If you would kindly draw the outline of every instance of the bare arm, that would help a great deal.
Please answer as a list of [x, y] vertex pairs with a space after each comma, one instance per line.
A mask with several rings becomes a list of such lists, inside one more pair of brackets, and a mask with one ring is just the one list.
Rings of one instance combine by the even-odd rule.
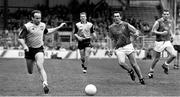
[[109, 28], [108, 35], [108, 36], [110, 39], [110, 41], [108, 43], [109, 48], [111, 51], [115, 48], [114, 43], [114, 41], [111, 28]]
[[54, 28], [50, 28], [48, 29], [48, 33], [46, 34], [48, 34], [52, 33], [56, 31], [65, 25], [67, 23], [61, 23], [60, 25]]
[[25, 26], [24, 26], [20, 32], [18, 40], [19, 44], [20, 43], [24, 50], [29, 51], [29, 50], [26, 44], [24, 39], [28, 32]]
[[24, 39], [18, 39], [19, 43], [21, 44], [23, 48], [26, 48], [27, 46]]
[[140, 33], [139, 32], [135, 27], [130, 24], [128, 24], [128, 27], [132, 33], [133, 33], [135, 37], [138, 37]]
[[112, 33], [112, 31], [109, 27], [108, 35], [109, 41], [107, 42], [108, 44], [108, 49], [106, 53], [108, 56], [112, 56], [113, 54], [114, 52], [115, 54], [115, 48], [114, 41]]
[[166, 31], [162, 31], [164, 32], [157, 31], [159, 27], [159, 23], [160, 22], [156, 21], [153, 26], [152, 28], [152, 32], [159, 35], [163, 35], [169, 33]]

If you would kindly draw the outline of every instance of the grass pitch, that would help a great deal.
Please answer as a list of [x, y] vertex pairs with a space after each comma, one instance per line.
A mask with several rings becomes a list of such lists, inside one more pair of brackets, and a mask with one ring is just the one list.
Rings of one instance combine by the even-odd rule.
[[[96, 96], [180, 96], [180, 70], [174, 70], [171, 64], [170, 67], [169, 75], [164, 74], [163, 70], [161, 66], [165, 60], [161, 60], [157, 65], [155, 69], [154, 79], [149, 79], [147, 75], [149, 70], [150, 65], [153, 60], [139, 60], [137, 61], [142, 71], [143, 75], [145, 79], [146, 85], [141, 85], [137, 77], [135, 83], [131, 80], [126, 71], [125, 71], [117, 64], [117, 60], [113, 59], [91, 59], [88, 68], [88, 74], [83, 74], [81, 69], [80, 60], [64, 60], [46, 59], [44, 65], [47, 72], [50, 91], [49, 96], [85, 96], [84, 89], [87, 84], [94, 84], [97, 88], [97, 92]], [[27, 74], [26, 64], [24, 59], [0, 59], [0, 96], [44, 96], [42, 86], [36, 66], [34, 67], [34, 71], [32, 75]]]

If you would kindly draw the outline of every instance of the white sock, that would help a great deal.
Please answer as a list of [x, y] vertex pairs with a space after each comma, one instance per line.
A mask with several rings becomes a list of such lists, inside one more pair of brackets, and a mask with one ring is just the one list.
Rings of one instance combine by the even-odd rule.
[[166, 61], [164, 64], [168, 66], [169, 65]]
[[43, 81], [43, 85], [49, 86], [48, 85], [47, 81]]
[[150, 72], [154, 72], [154, 69], [150, 68]]

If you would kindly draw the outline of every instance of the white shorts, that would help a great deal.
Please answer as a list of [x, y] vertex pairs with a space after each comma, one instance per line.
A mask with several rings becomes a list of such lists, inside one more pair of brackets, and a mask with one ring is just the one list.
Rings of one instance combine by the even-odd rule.
[[135, 50], [132, 43], [127, 45], [126, 45], [115, 50], [115, 51], [116, 54], [121, 53], [125, 53], [123, 54], [128, 55], [135, 51]]
[[115, 53], [118, 59], [119, 63], [125, 63], [125, 59], [127, 55], [129, 55], [135, 51], [135, 50], [132, 43], [130, 44], [129, 44], [123, 47], [121, 47], [115, 50]]
[[173, 39], [173, 45], [180, 45], [180, 35], [175, 35]]
[[155, 41], [154, 51], [155, 50], [157, 52], [161, 52], [165, 50], [166, 49], [167, 50], [169, 50], [165, 48], [168, 48], [172, 50], [173, 51], [167, 51], [170, 52], [176, 52], [171, 42], [169, 41], [159, 41], [161, 42]]

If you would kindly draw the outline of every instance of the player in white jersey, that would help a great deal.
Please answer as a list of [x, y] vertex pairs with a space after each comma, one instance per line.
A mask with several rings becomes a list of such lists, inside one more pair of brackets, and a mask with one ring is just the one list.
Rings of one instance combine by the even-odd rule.
[[174, 36], [173, 41], [174, 48], [177, 52], [177, 56], [174, 62], [175, 62], [174, 65], [174, 69], [179, 69], [180, 61], [179, 63], [180, 59], [180, 25], [177, 25], [176, 32]]
[[44, 46], [43, 38], [44, 34], [48, 34], [56, 31], [64, 25], [66, 23], [61, 23], [58, 27], [47, 29], [45, 23], [41, 22], [41, 11], [37, 10], [33, 10], [31, 13], [31, 19], [33, 20], [25, 24], [24, 25], [22, 29], [22, 30], [19, 35], [19, 39], [18, 39], [20, 43], [24, 49], [25, 53], [25, 58], [26, 60], [28, 73], [31, 74], [33, 73], [33, 67], [36, 63], [39, 72], [41, 76], [40, 77], [42, 81], [43, 87], [45, 93], [46, 95], [49, 91], [47, 80], [47, 75], [43, 65], [44, 63], [44, 51], [43, 44]]
[[82, 64], [81, 64], [83, 69], [83, 73], [86, 73], [87, 72], [88, 58], [90, 53], [91, 45], [91, 34], [93, 34], [93, 35], [96, 39], [96, 35], [93, 30], [93, 24], [87, 21], [87, 16], [85, 12], [81, 12], [80, 15], [80, 19], [81, 21], [77, 23], [76, 22], [74, 34], [78, 42], [78, 48], [80, 51], [81, 58]]

